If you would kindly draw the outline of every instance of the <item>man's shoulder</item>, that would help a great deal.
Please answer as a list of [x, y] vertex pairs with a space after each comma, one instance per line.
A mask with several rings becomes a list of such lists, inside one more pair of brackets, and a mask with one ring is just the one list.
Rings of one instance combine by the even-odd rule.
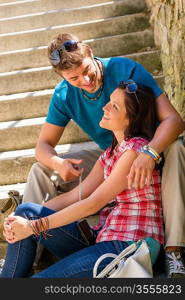
[[55, 97], [63, 101], [65, 101], [67, 98], [67, 96], [71, 87], [66, 80], [63, 80], [57, 84], [54, 91], [54, 97]]
[[64, 90], [67, 90], [68, 88], [68, 84], [66, 80], [63, 80], [59, 82], [56, 86], [54, 92], [58, 93]]
[[133, 60], [129, 58], [122, 56], [119, 56], [115, 57], [103, 58], [102, 61], [103, 61], [105, 66], [108, 67], [118, 66], [119, 68], [120, 64], [122, 66], [126, 65], [125, 66], [131, 65], [132, 66], [136, 64], [137, 63]]

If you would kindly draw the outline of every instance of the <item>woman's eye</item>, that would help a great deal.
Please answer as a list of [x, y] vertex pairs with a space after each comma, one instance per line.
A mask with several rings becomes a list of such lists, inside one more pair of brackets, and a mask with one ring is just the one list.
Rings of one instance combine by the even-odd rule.
[[116, 111], [117, 110], [117, 106], [114, 104], [113, 103], [113, 107]]

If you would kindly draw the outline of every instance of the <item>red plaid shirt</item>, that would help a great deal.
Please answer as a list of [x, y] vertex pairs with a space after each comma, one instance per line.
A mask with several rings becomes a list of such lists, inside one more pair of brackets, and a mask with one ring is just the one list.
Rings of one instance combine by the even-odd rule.
[[[117, 197], [108, 203], [115, 201], [116, 203], [115, 207], [110, 208], [106, 207], [100, 213], [100, 225], [92, 227], [95, 229], [101, 228], [97, 237], [96, 242], [117, 240], [124, 241], [136, 241], [146, 237], [151, 237], [157, 240], [162, 244], [164, 243], [163, 221], [161, 203], [160, 176], [158, 171], [154, 169], [152, 177], [152, 184], [141, 189], [127, 189], [117, 195]], [[124, 142], [119, 146], [117, 146], [111, 156], [110, 155], [111, 146], [100, 156], [99, 160], [104, 168], [104, 178], [106, 179], [110, 174], [115, 164], [122, 154], [127, 150], [134, 150], [139, 152], [140, 148], [148, 143], [148, 141], [140, 137], [136, 137]]]

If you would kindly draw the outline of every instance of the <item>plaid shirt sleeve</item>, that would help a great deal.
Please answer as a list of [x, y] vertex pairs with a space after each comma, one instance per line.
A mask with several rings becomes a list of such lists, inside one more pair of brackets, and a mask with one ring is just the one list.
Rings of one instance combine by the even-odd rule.
[[124, 152], [128, 150], [132, 150], [137, 152], [141, 152], [140, 151], [143, 146], [148, 144], [149, 143], [148, 140], [145, 139], [140, 137], [135, 137], [133, 138], [132, 138], [128, 141], [124, 142], [120, 144], [119, 151], [123, 153]]

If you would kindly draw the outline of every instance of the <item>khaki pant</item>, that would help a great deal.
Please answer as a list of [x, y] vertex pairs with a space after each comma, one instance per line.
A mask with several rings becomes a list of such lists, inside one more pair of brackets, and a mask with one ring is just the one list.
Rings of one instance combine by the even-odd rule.
[[[185, 246], [185, 150], [183, 138], [179, 137], [175, 142], [170, 145], [164, 154], [165, 158], [165, 163], [163, 168], [162, 183], [162, 201], [164, 218], [165, 230], [166, 246]], [[69, 190], [76, 186], [79, 182], [78, 180], [71, 182], [65, 182], [53, 171], [39, 163], [35, 163], [32, 167], [30, 171], [24, 193], [23, 202], [32, 202], [41, 204], [42, 200], [48, 200], [54, 197], [58, 194], [58, 187], [60, 187], [60, 192], [64, 192]], [[95, 162], [98, 158], [102, 150], [95, 148], [94, 150], [88, 151], [84, 150], [77, 153], [71, 153], [61, 156], [64, 158], [70, 157], [84, 160], [84, 172], [83, 177], [87, 176]]]
[[170, 145], [164, 154], [165, 158], [165, 162], [162, 173], [162, 199], [163, 211], [165, 227], [165, 232], [166, 246], [181, 246], [185, 247], [185, 137], [179, 137], [175, 142]]

